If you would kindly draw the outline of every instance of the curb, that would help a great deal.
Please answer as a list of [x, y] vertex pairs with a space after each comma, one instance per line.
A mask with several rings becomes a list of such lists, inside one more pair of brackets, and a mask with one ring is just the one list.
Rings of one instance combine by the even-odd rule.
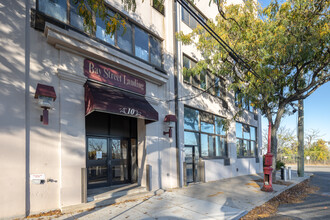
[[288, 187], [282, 190], [277, 191], [277, 192], [261, 201], [254, 206], [253, 208], [246, 210], [246, 212], [243, 216], [242, 214], [239, 218], [236, 219], [239, 219], [243, 217], [247, 214], [252, 210], [266, 203], [272, 199], [273, 198], [288, 190], [297, 185], [313, 176], [313, 174], [310, 174], [310, 175], [303, 177], [298, 177], [301, 178], [298, 182], [292, 182], [294, 183], [288, 186]]

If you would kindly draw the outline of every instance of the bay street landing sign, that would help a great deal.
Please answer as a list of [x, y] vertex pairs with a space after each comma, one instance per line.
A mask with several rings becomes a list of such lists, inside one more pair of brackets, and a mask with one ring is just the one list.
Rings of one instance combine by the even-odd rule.
[[86, 59], [84, 61], [84, 75], [91, 79], [104, 83], [108, 84], [112, 86], [116, 87], [130, 91], [143, 95], [147, 94], [146, 93], [146, 83], [145, 81], [141, 79], [114, 69], [110, 67], [97, 62]]

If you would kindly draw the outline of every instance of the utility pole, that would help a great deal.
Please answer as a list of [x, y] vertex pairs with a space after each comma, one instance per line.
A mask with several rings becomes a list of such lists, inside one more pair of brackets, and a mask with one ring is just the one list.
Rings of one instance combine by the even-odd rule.
[[302, 99], [298, 101], [298, 159], [297, 163], [298, 175], [300, 177], [304, 177], [304, 110], [303, 99]]

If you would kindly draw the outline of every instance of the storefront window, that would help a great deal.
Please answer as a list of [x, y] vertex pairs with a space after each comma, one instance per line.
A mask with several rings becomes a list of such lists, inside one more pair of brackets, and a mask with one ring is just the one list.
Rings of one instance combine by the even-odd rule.
[[200, 133], [193, 132], [189, 132], [185, 131], [184, 134], [184, 144], [186, 145], [190, 145], [197, 146], [199, 141], [198, 142], [199, 134]]
[[215, 117], [215, 130], [216, 134], [222, 135], [225, 136], [226, 134], [226, 132], [224, 124], [225, 124], [225, 120], [223, 118], [216, 116]]
[[208, 157], [209, 155], [209, 144], [208, 135], [206, 134], [201, 134], [201, 156], [204, 157]]
[[135, 56], [136, 56], [144, 60], [148, 61], [149, 59], [148, 38], [148, 34], [139, 28], [135, 27]]
[[227, 146], [226, 141], [224, 137], [216, 136], [216, 154], [215, 156], [219, 157], [218, 156], [222, 157], [226, 156], [226, 150]]
[[197, 131], [199, 131], [199, 112], [200, 111], [189, 108], [184, 108], [184, 129], [192, 130]]
[[[218, 116], [205, 112], [186, 107], [184, 109], [185, 133], [184, 134], [185, 145], [191, 145], [198, 146], [202, 157], [206, 158], [227, 157], [226, 131], [223, 124], [224, 119]], [[200, 138], [200, 144], [197, 142]]]
[[203, 132], [210, 133], [214, 133], [214, 124], [212, 124], [205, 122], [202, 121], [201, 124], [201, 131]]
[[245, 124], [243, 124], [236, 122], [236, 136], [237, 156], [240, 157], [255, 157], [256, 155], [256, 128]]
[[47, 15], [66, 23], [67, 21], [67, 2], [64, 0], [39, 0], [38, 3], [39, 11], [40, 11]]
[[239, 138], [243, 138], [242, 131], [242, 124], [240, 123], [236, 123], [236, 137]]

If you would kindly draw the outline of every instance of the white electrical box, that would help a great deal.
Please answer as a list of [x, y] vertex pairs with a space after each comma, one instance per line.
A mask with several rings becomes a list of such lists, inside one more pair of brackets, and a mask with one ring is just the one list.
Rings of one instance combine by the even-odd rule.
[[45, 174], [31, 174], [30, 177], [31, 182], [35, 184], [44, 184], [45, 182]]

